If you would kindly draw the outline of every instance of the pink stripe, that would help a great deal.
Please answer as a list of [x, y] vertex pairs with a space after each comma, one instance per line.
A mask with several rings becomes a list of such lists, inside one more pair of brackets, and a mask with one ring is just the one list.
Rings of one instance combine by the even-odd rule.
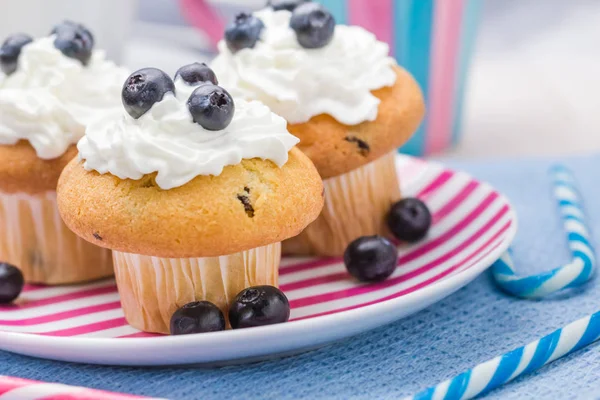
[[183, 15], [189, 23], [190, 23], [196, 28], [204, 32], [209, 38], [212, 45], [215, 46], [223, 36], [225, 28], [225, 25], [220, 16], [205, 0], [179, 0], [181, 10]]
[[[429, 285], [447, 276], [456, 270], [460, 268], [467, 262], [476, 256], [478, 252], [490, 245], [495, 240], [505, 233], [510, 226], [512, 222], [507, 222], [500, 231], [463, 261], [456, 264], [452, 267], [431, 278], [412, 287], [379, 299], [364, 303], [328, 311], [305, 316], [299, 318], [293, 319], [295, 321], [333, 314], [379, 303], [406, 295]], [[499, 241], [483, 253], [472, 262], [467, 269], [474, 265], [489, 254], [503, 242]]]
[[402, 261], [409, 262], [431, 251], [457, 234], [461, 231], [480, 215], [484, 212], [487, 207], [491, 204], [499, 197], [498, 193], [493, 192], [488, 195], [479, 206], [476, 207], [469, 215], [448, 231], [435, 239], [418, 248], [414, 251], [404, 256]]
[[428, 185], [419, 192], [416, 196], [420, 198], [429, 197], [433, 193], [438, 190], [446, 184], [455, 174], [448, 171], [444, 171], [435, 179]]
[[[341, 258], [338, 257], [334, 258], [321, 258], [306, 262], [304, 262], [281, 268], [279, 274], [280, 276], [289, 274], [309, 269], [316, 268], [342, 262]], [[453, 175], [453, 173], [445, 171], [439, 175], [416, 196], [419, 197], [426, 197], [431, 193], [437, 190], [447, 183]]]
[[465, 0], [436, 0], [435, 5], [434, 25], [435, 29], [433, 34], [432, 45], [431, 80], [429, 90], [429, 112], [426, 139], [426, 149], [428, 153], [441, 151], [451, 143], [452, 128], [454, 88], [460, 43], [461, 22]]
[[128, 325], [124, 318], [117, 318], [115, 319], [107, 320], [89, 324], [71, 328], [47, 332], [41, 333], [41, 335], [48, 336], [74, 336], [81, 335], [107, 329], [124, 326]]
[[348, 0], [350, 24], [362, 26], [376, 35], [378, 39], [391, 45], [393, 38], [392, 20], [393, 12], [393, 0]]
[[[476, 232], [467, 240], [463, 241], [462, 243], [445, 254], [425, 265], [408, 273], [392, 279], [388, 279], [385, 283], [392, 282], [389, 286], [394, 284], [403, 282], [414, 278], [440, 265], [461, 252], [469, 246], [483, 234], [492, 228], [508, 211], [508, 207], [504, 207], [489, 221]], [[281, 290], [286, 291], [290, 291], [329, 283], [343, 281], [351, 278], [346, 271], [307, 279], [283, 285], [281, 285]], [[398, 266], [401, 267], [408, 262], [406, 256], [398, 259]], [[377, 288], [387, 287], [382, 282]], [[347, 290], [342, 293], [348, 294]], [[350, 297], [344, 295], [343, 297]]]
[[[472, 181], [463, 188], [463, 190], [436, 213], [433, 216], [434, 221], [439, 221], [461, 204], [464, 199], [479, 185], [476, 181]], [[303, 282], [322, 279], [324, 280], [318, 284], [339, 280], [332, 277], [337, 276], [342, 276], [347, 279], [347, 274], [345, 273], [334, 274], [310, 279], [306, 281], [299, 281], [281, 285], [281, 289], [285, 291], [293, 290], [309, 286]], [[411, 256], [411, 252], [407, 254], [399, 259], [399, 263], [406, 263]], [[342, 263], [342, 259], [333, 259], [336, 261], [331, 263], [331, 265], [337, 263]], [[449, 239], [455, 234], [451, 235], [446, 234], [443, 236]], [[451, 233], [454, 229], [456, 228], [451, 228]], [[313, 266], [309, 269], [316, 268], [316, 267]]]
[[117, 290], [113, 283], [111, 286], [97, 288], [61, 295], [51, 297], [27, 302], [23, 302], [16, 305], [0, 307], [0, 310], [5, 311], [12, 311], [17, 312], [26, 309], [34, 308], [66, 301], [79, 299], [96, 295], [99, 295], [111, 293], [116, 293]]
[[120, 301], [116, 301], [103, 304], [95, 305], [72, 310], [36, 317], [20, 320], [0, 320], [0, 325], [9, 326], [29, 326], [55, 322], [88, 314], [120, 308], [121, 306]]
[[433, 222], [436, 223], [443, 219], [462, 204], [480, 185], [477, 181], [471, 181], [460, 192], [445, 205], [432, 215]]
[[53, 395], [37, 398], [37, 400], [134, 400], [149, 399], [147, 398], [138, 396], [101, 391], [89, 389], [75, 393], [69, 394], [68, 393]]
[[15, 389], [28, 386], [36, 382], [14, 377], [0, 377], [0, 395], [5, 394]]
[[[437, 267], [452, 257], [458, 254], [471, 245], [483, 234], [493, 228], [498, 222], [509, 210], [506, 205], [487, 223], [469, 238], [456, 248], [435, 260], [405, 275], [402, 275], [395, 278], [389, 279], [376, 285], [365, 285], [337, 291], [292, 300], [289, 305], [293, 308], [298, 308], [340, 299], [347, 298], [373, 292], [396, 285], [416, 277], [429, 271]], [[399, 264], [401, 265], [407, 261], [400, 259]], [[347, 279], [349, 275], [343, 274], [343, 279]]]
[[35, 291], [48, 288], [50, 286], [43, 285], [39, 285], [25, 284], [23, 288], [22, 293], [32, 292]]

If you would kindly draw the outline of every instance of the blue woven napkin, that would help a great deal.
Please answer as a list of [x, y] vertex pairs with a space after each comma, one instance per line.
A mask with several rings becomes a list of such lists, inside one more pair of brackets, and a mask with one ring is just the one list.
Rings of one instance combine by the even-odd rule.
[[[576, 319], [600, 310], [600, 285], [596, 278], [583, 287], [540, 301], [519, 300], [506, 296], [495, 287], [486, 272], [472, 283], [446, 299], [419, 313], [395, 323], [319, 350], [288, 358], [248, 365], [209, 370], [193, 368], [119, 368], [72, 364], [41, 360], [0, 352], [0, 374], [135, 394], [180, 399], [397, 399], [448, 378], [481, 362], [529, 342]], [[494, 162], [476, 162], [448, 163], [492, 184], [509, 197], [519, 216], [519, 231], [513, 247], [515, 260], [522, 272], [533, 272], [557, 266], [570, 259], [547, 174], [548, 167], [559, 160], [572, 169], [579, 183], [589, 217], [596, 248], [600, 248], [600, 155], [556, 160], [505, 160]], [[488, 394], [489, 399], [578, 398], [597, 398], [600, 379], [600, 348], [595, 344]]]

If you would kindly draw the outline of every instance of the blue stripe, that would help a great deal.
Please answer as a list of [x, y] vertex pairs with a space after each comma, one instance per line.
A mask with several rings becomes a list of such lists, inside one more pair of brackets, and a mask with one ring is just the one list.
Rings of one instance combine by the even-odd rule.
[[518, 280], [503, 282], [497, 282], [502, 289], [516, 295], [521, 296], [529, 296], [533, 294], [543, 283], [555, 275], [558, 269], [546, 272], [542, 274], [516, 279]]
[[475, 42], [477, 29], [483, 1], [479, 0], [469, 0], [465, 6], [461, 36], [461, 45], [459, 57], [458, 77], [457, 75], [454, 102], [455, 107], [453, 119], [452, 138], [452, 143], [456, 144], [460, 137], [462, 126], [464, 99], [467, 83], [467, 79]]
[[444, 400], [452, 400], [461, 399], [467, 389], [471, 374], [471, 369], [453, 378], [449, 386]]
[[563, 207], [564, 206], [571, 206], [579, 208], [581, 208], [581, 207], [578, 202], [575, 202], [567, 200], [559, 200], [559, 206]]
[[[398, 62], [412, 74], [423, 90], [426, 102], [428, 101], [429, 79], [431, 51], [431, 45], [434, 5], [434, 0], [396, 0], [393, 4], [394, 21], [395, 53]], [[399, 151], [413, 155], [423, 155], [425, 148], [425, 136], [426, 120], [413, 136]]]
[[489, 382], [486, 386], [481, 393], [487, 392], [503, 384], [508, 381], [508, 380], [518, 367], [522, 357], [524, 350], [523, 346], [521, 347], [503, 355], [499, 364], [494, 374]]
[[348, 24], [348, 19], [347, 0], [318, 0], [319, 4], [320, 3], [332, 13], [335, 19], [337, 24]]
[[560, 329], [540, 339], [535, 352], [530, 362], [523, 372], [522, 375], [527, 374], [538, 369], [546, 363], [556, 348], [562, 332], [562, 329]]
[[591, 260], [586, 254], [579, 251], [573, 253], [574, 257], [579, 257], [584, 261], [584, 265], [581, 272], [574, 280], [569, 283], [566, 287], [570, 288], [577, 287], [582, 285], [588, 281], [593, 272], [593, 265]]
[[584, 333], [578, 342], [573, 348], [572, 351], [578, 350], [587, 345], [595, 341], [600, 335], [600, 312], [597, 312], [591, 316], [587, 327]]
[[587, 238], [578, 233], [574, 232], [569, 232], [567, 237], [569, 242], [580, 242], [586, 245], [587, 247], [591, 247], [591, 246]]
[[433, 399], [433, 396], [435, 392], [435, 387], [431, 387], [427, 389], [420, 392], [413, 396], [413, 400], [429, 400]]
[[515, 271], [506, 263], [501, 259], [498, 259], [493, 265], [493, 272], [494, 274], [503, 275], [515, 275]]

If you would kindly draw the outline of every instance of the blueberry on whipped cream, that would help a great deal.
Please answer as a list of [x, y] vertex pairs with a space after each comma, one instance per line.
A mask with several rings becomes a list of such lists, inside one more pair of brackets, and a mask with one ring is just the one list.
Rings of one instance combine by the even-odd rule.
[[63, 22], [55, 26], [51, 32], [51, 35], [55, 35], [54, 46], [66, 56], [78, 60], [84, 65], [88, 64], [92, 55], [94, 44], [94, 38], [90, 31], [83, 25], [70, 21], [63, 21]]
[[261, 32], [264, 27], [264, 23], [258, 18], [251, 14], [241, 13], [236, 16], [234, 22], [225, 30], [225, 40], [231, 52], [236, 52], [245, 48], [253, 48], [260, 37]]
[[325, 46], [332, 40], [335, 29], [336, 22], [333, 16], [329, 11], [319, 4], [315, 3], [304, 3], [295, 8], [292, 14], [290, 22], [290, 27], [295, 31], [298, 42], [303, 47], [308, 49], [321, 48]]
[[16, 71], [18, 63], [18, 59], [22, 48], [27, 44], [31, 43], [34, 39], [30, 36], [25, 34], [14, 34], [5, 40], [0, 48], [0, 68], [6, 75], [10, 75]]
[[194, 122], [197, 123], [207, 130], [215, 131], [225, 129], [231, 122], [233, 118], [235, 109], [234, 101], [229, 93], [224, 89], [215, 85], [206, 84], [200, 86], [194, 90], [187, 103], [187, 105]]
[[312, 0], [268, 0], [267, 6], [272, 8], [275, 11], [283, 10], [292, 11], [298, 6], [304, 3], [310, 2]]
[[[212, 83], [213, 72], [201, 63], [181, 68], [173, 81], [164, 71], [153, 68], [145, 68], [131, 74], [122, 88], [123, 111], [106, 118], [99, 119], [88, 125], [84, 137], [78, 142], [79, 157], [87, 171], [94, 170], [102, 174], [110, 173], [119, 178], [137, 180], [148, 174], [156, 173], [155, 182], [163, 191], [181, 186], [201, 175], [219, 176], [226, 166], [239, 164], [242, 160], [257, 158], [269, 160], [281, 168], [288, 160], [288, 153], [300, 140], [289, 133], [286, 121], [260, 102], [233, 98], [225, 89]], [[188, 77], [188, 67], [192, 72]]]
[[181, 78], [185, 83], [189, 85], [194, 86], [204, 83], [211, 83], [217, 86], [218, 81], [216, 76], [212, 69], [211, 69], [204, 63], [200, 63], [196, 62], [191, 64], [186, 65], [178, 69], [175, 75], [175, 80]]
[[155, 68], [145, 68], [135, 72], [128, 77], [123, 86], [122, 93], [122, 101], [126, 111], [130, 115], [135, 119], [139, 118], [143, 115], [156, 103], [161, 101], [166, 93], [175, 93], [175, 86], [173, 81], [166, 73], [159, 69]]

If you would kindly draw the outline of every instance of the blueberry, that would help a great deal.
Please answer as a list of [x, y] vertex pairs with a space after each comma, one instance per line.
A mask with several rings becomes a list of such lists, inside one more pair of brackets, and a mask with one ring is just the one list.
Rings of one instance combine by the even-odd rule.
[[296, 33], [297, 40], [302, 47], [310, 49], [321, 48], [325, 46], [332, 40], [335, 28], [335, 20], [332, 14], [322, 6], [316, 3], [305, 3], [298, 6], [293, 12], [290, 22], [290, 26]]
[[224, 316], [222, 312], [217, 306], [210, 302], [206, 301], [197, 301], [186, 304], [176, 311], [172, 316], [170, 322], [170, 331], [171, 335], [180, 335], [197, 333], [212, 332], [225, 330], [226, 325]]
[[387, 224], [390, 230], [397, 239], [410, 243], [418, 241], [425, 237], [431, 225], [432, 219], [430, 211], [422, 201], [416, 198], [405, 198], [393, 204], [387, 217]]
[[10, 75], [16, 71], [18, 64], [18, 58], [23, 47], [27, 44], [33, 41], [32, 37], [25, 34], [14, 34], [5, 40], [0, 48], [0, 68], [6, 75]]
[[0, 262], [0, 304], [8, 304], [15, 300], [20, 294], [24, 285], [24, 278], [22, 272], [16, 267], [7, 263]]
[[301, 4], [306, 3], [312, 0], [268, 0], [267, 6], [271, 7], [274, 11], [285, 10], [290, 11], [294, 11], [295, 8]]
[[70, 21], [64, 21], [54, 27], [51, 33], [52, 35], [56, 35], [54, 42], [54, 46], [63, 53], [67, 57], [79, 60], [83, 65], [87, 65], [92, 55], [92, 51], [94, 46], [94, 38], [90, 31], [83, 25]]
[[235, 110], [235, 104], [230, 94], [224, 89], [218, 86], [209, 84], [205, 84], [196, 88], [189, 98], [187, 104], [189, 111], [192, 116], [194, 122], [197, 123], [207, 130], [215, 131], [224, 129], [229, 125], [233, 118]]
[[281, 323], [285, 322], [289, 319], [290, 311], [289, 301], [285, 295], [276, 287], [264, 285], [246, 288], [237, 295], [229, 310], [229, 320], [233, 329], [253, 327]]
[[390, 241], [380, 236], [364, 236], [355, 240], [349, 244], [344, 253], [344, 263], [349, 273], [360, 281], [369, 282], [383, 281], [393, 273], [397, 264], [397, 249]]
[[234, 22], [225, 30], [225, 40], [230, 51], [234, 53], [245, 48], [253, 48], [260, 37], [261, 32], [264, 27], [264, 23], [258, 18], [250, 14], [245, 13], [241, 13], [236, 16]]
[[175, 81], [179, 76], [186, 83], [193, 86], [200, 84], [200, 83], [209, 82], [217, 86], [218, 82], [215, 72], [204, 63], [198, 63], [196, 62], [179, 68], [175, 75]]
[[122, 101], [125, 109], [133, 118], [137, 119], [147, 112], [154, 104], [161, 101], [167, 92], [175, 93], [175, 87], [173, 81], [166, 73], [159, 69], [153, 68], [144, 68], [133, 73], [126, 80], [122, 89]]

